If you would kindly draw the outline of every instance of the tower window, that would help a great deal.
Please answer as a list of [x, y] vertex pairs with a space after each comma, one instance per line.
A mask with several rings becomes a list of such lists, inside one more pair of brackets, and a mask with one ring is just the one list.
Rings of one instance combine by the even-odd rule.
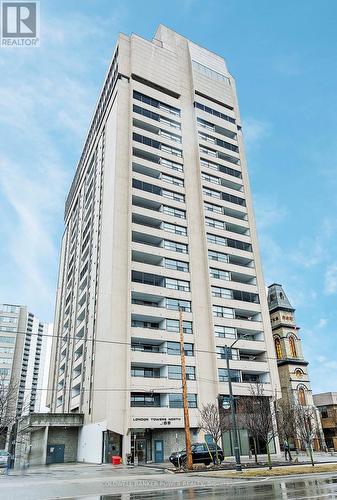
[[275, 347], [277, 359], [282, 359], [282, 352], [281, 343], [279, 338], [276, 338], [274, 342], [275, 342]]
[[295, 343], [294, 337], [290, 337], [289, 339], [290, 351], [292, 357], [297, 358], [297, 353]]
[[300, 387], [298, 390], [298, 400], [300, 405], [305, 406], [306, 404], [306, 400], [305, 391], [303, 387]]

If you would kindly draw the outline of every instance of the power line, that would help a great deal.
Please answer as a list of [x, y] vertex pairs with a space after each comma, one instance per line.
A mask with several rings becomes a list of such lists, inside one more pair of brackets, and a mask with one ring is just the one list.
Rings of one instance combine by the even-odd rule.
[[[38, 336], [56, 338], [63, 339], [66, 335], [60, 335], [30, 332], [20, 331], [0, 330], [0, 338], [2, 333], [9, 333], [22, 335], [26, 335], [26, 334]], [[135, 345], [130, 342], [109, 340], [100, 339], [92, 338], [83, 338], [84, 342], [93, 342], [106, 344], [110, 344], [123, 345], [130, 346]], [[195, 348], [194, 352], [206, 353], [211, 354], [220, 354], [216, 351], [207, 350], [203, 349], [199, 349]], [[78, 341], [82, 339], [75, 336], [67, 336], [67, 340], [73, 340]], [[277, 360], [277, 357], [265, 357], [260, 361], [273, 360]], [[172, 342], [171, 340], [167, 339], [162, 342]], [[159, 352], [159, 353], [165, 354], [165, 352]], [[245, 340], [245, 338], [241, 338], [243, 339], [238, 340]], [[224, 338], [219, 337], [220, 340]], [[187, 341], [186, 344], [191, 343]], [[178, 341], [172, 341], [177, 343]], [[224, 346], [218, 346], [221, 347], [226, 347]], [[217, 337], [214, 338], [217, 339]]]

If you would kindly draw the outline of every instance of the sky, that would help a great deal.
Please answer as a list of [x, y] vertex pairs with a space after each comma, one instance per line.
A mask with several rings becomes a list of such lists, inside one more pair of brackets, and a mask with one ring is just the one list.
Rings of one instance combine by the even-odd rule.
[[335, 32], [337, 9], [336, 0], [274, 0], [173, 0], [167, 1], [41, 0], [41, 44], [39, 48], [0, 48], [0, 302], [25, 304], [44, 321], [53, 321], [60, 243], [62, 235], [64, 203], [118, 33], [136, 33], [150, 40], [160, 22], [225, 58], [231, 73], [236, 79], [266, 285], [274, 282], [281, 283], [296, 311], [297, 324], [301, 327], [304, 355], [308, 358], [313, 392], [337, 391], [337, 329], [335, 320], [337, 291], [337, 193], [337, 38]]

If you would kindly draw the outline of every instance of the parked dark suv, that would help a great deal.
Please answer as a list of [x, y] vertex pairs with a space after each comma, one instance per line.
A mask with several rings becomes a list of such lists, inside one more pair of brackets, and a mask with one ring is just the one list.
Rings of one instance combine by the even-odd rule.
[[[192, 453], [192, 457], [193, 463], [203, 463], [208, 466], [211, 462], [216, 462], [216, 449], [215, 444], [211, 444], [207, 445], [206, 443], [196, 443], [191, 446]], [[181, 465], [185, 465], [187, 460], [186, 449], [181, 451], [172, 453], [169, 458], [170, 462], [176, 467], [180, 467]], [[221, 462], [225, 459], [221, 448], [217, 445], [218, 453], [218, 460]]]

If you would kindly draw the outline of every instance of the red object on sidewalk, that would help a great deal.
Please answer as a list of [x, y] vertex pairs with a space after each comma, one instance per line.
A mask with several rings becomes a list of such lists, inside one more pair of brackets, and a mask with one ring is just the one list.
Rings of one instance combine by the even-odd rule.
[[112, 456], [112, 465], [120, 465], [121, 463], [121, 457], [119, 456]]

